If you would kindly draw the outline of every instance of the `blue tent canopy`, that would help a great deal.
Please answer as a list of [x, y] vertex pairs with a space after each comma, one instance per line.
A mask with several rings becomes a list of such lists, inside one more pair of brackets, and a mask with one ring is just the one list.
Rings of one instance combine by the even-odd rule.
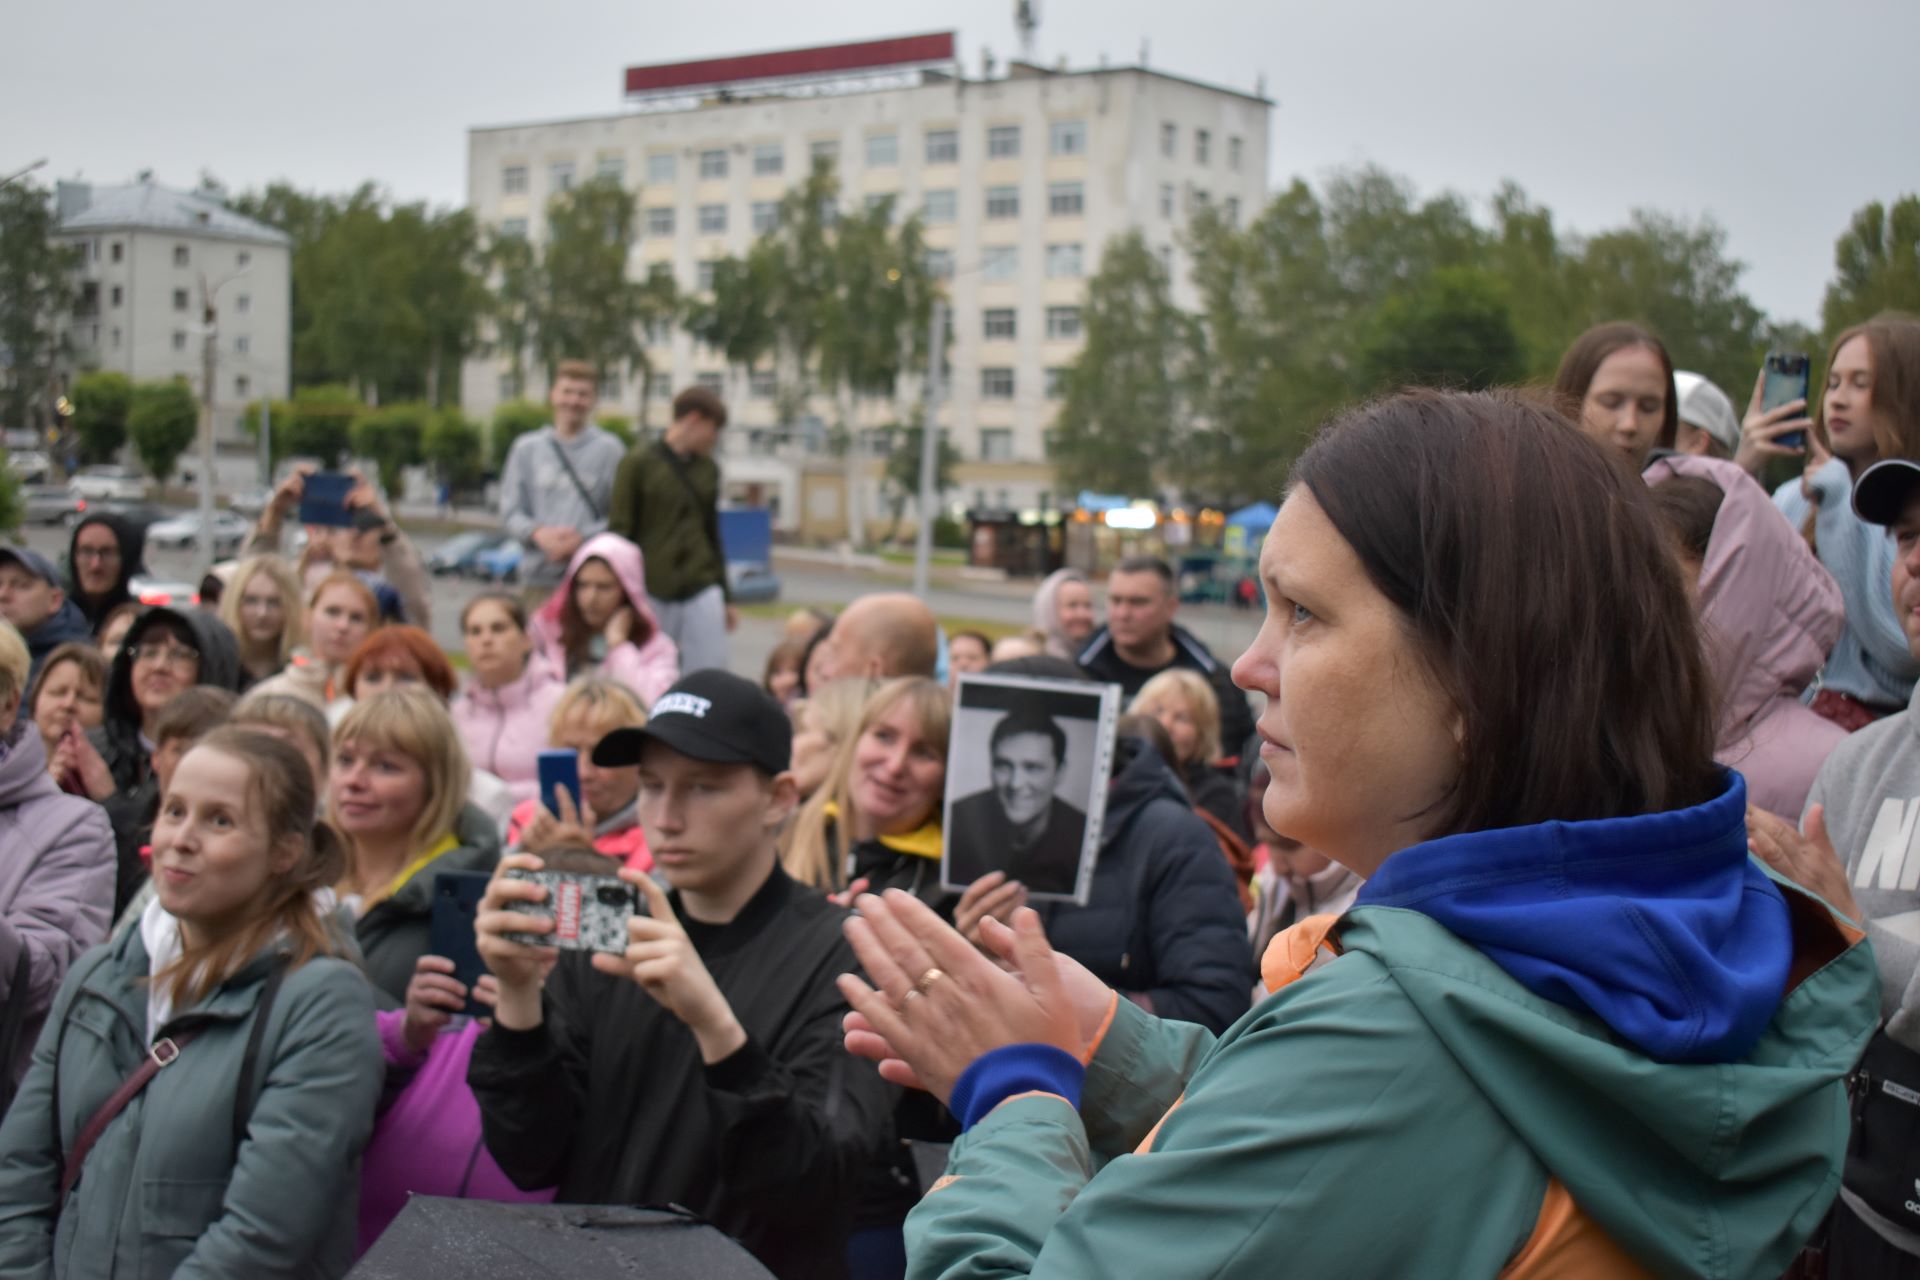
[[1231, 513], [1226, 519], [1225, 525], [1255, 531], [1264, 531], [1270, 527], [1277, 515], [1277, 509], [1273, 504], [1266, 502], [1258, 502]]

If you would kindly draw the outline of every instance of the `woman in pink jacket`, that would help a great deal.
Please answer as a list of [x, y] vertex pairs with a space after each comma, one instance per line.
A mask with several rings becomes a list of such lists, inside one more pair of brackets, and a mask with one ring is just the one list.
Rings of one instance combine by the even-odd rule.
[[587, 539], [574, 553], [561, 584], [536, 613], [530, 631], [538, 655], [569, 680], [582, 676], [596, 676], [627, 685], [648, 706], [679, 677], [679, 657], [674, 641], [662, 631], [647, 601], [643, 556], [636, 544], [616, 534], [602, 533]]
[[1721, 700], [1715, 759], [1744, 775], [1751, 804], [1797, 823], [1816, 772], [1846, 731], [1807, 708], [1799, 698], [1824, 664], [1844, 625], [1844, 607], [1838, 585], [1758, 484], [1733, 462], [1675, 454], [1653, 462], [1643, 473], [1675, 542], [1684, 574], [1692, 585], [1703, 628], [1710, 671]]
[[518, 599], [506, 593], [490, 592], [472, 599], [462, 614], [462, 629], [471, 678], [449, 707], [474, 766], [507, 781], [516, 804], [532, 799], [536, 793], [538, 753], [548, 744], [548, 726], [565, 685], [547, 661], [535, 654], [525, 609]]

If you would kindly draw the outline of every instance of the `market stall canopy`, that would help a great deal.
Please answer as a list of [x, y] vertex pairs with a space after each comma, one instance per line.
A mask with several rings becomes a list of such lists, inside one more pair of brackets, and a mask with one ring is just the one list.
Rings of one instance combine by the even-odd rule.
[[1273, 504], [1266, 502], [1258, 502], [1231, 513], [1226, 519], [1226, 526], [1251, 530], [1263, 531], [1270, 527], [1277, 516], [1277, 509]]

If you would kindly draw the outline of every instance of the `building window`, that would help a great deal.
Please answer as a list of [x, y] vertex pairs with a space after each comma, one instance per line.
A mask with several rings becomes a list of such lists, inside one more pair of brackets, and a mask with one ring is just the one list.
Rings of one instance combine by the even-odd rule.
[[727, 231], [727, 206], [723, 204], [704, 204], [698, 207], [698, 231], [703, 234], [719, 234]]
[[675, 231], [675, 208], [671, 206], [649, 206], [646, 211], [646, 235], [658, 237], [671, 237]]
[[836, 202], [831, 199], [821, 200], [818, 210], [818, 217], [822, 227], [831, 228], [836, 226], [840, 216], [840, 211]]
[[234, 384], [236, 396], [245, 399], [250, 393], [250, 378], [245, 374], [235, 376]]
[[838, 139], [821, 139], [813, 141], [810, 145], [810, 162], [817, 163], [824, 161], [831, 167], [837, 165], [840, 148]]
[[251, 300], [249, 294], [242, 294], [237, 296], [236, 301], [236, 310], [238, 314], [246, 315], [250, 313]]
[[722, 148], [701, 150], [698, 160], [698, 175], [701, 180], [722, 179], [728, 177], [728, 152]]
[[111, 287], [110, 294], [110, 305], [117, 308], [123, 304], [123, 287], [116, 285]]
[[870, 216], [877, 210], [886, 209], [886, 221], [890, 224], [893, 220], [893, 211], [897, 204], [897, 196], [892, 193], [868, 193], [864, 199], [864, 208]]
[[774, 201], [753, 202], [750, 209], [751, 227], [755, 235], [764, 235], [776, 229], [779, 222], [779, 203]]
[[696, 292], [710, 292], [713, 288], [717, 265], [717, 260], [700, 260], [696, 266]]
[[503, 194], [522, 194], [528, 190], [528, 168], [524, 165], [504, 166], [501, 172], [501, 185]]
[[672, 152], [651, 153], [646, 160], [646, 181], [651, 184], [671, 184], [677, 180], [677, 156]]
[[952, 250], [930, 248], [925, 251], [924, 260], [927, 273], [934, 279], [952, 279], [954, 274], [954, 256]]
[[175, 245], [173, 252], [173, 262], [176, 267], [185, 267], [189, 265], [189, 250], [187, 245]]
[[599, 381], [598, 396], [600, 401], [616, 402], [620, 399], [622, 392], [621, 376], [616, 372], [610, 372], [602, 375]]
[[248, 354], [250, 350], [250, 338], [246, 335], [238, 335], [234, 341], [234, 349], [237, 354]]
[[172, 336], [172, 346], [175, 351], [185, 351], [187, 347], [187, 334], [183, 331], [175, 331]]
[[1045, 273], [1048, 278], [1080, 278], [1083, 274], [1083, 263], [1082, 246], [1077, 243], [1049, 244], [1046, 249]]
[[111, 331], [111, 344], [116, 350], [120, 347], [122, 338], [121, 329], [115, 326]]
[[1173, 268], [1173, 247], [1169, 245], [1162, 245], [1157, 252], [1163, 271], [1171, 275]]
[[1002, 282], [1014, 280], [1018, 273], [1018, 251], [1016, 246], [986, 246], [981, 251], [980, 272], [983, 281]]
[[1203, 165], [1210, 163], [1210, 131], [1203, 129], [1196, 129], [1194, 134], [1196, 163]]
[[623, 156], [599, 156], [596, 166], [596, 178], [610, 178], [619, 183], [624, 184], [626, 166]]
[[1227, 146], [1227, 161], [1229, 169], [1236, 172], [1241, 170], [1243, 159], [1243, 139], [1238, 136], [1229, 136]]
[[957, 197], [954, 189], [937, 189], [924, 192], [924, 219], [930, 224], [945, 224], [955, 222], [957, 214]]
[[1050, 153], [1055, 156], [1083, 156], [1087, 150], [1087, 136], [1085, 120], [1054, 121], [1050, 127]]
[[173, 290], [173, 310], [183, 312], [189, 309], [189, 295], [188, 290], [181, 288]]
[[1064, 397], [1066, 388], [1066, 376], [1068, 371], [1066, 367], [1052, 366], [1044, 369], [1044, 394], [1047, 399], [1056, 400]]
[[1012, 443], [1013, 433], [1009, 428], [987, 428], [980, 431], [981, 459], [985, 461], [1007, 461], [1012, 459], [1013, 455]]
[[1075, 306], [1053, 306], [1046, 309], [1046, 338], [1057, 340], [1079, 339], [1083, 333], [1080, 307]]
[[777, 371], [771, 369], [754, 369], [749, 372], [749, 394], [753, 399], [770, 400], [776, 396], [778, 387]]
[[1225, 220], [1230, 227], [1238, 227], [1240, 216], [1240, 203], [1238, 197], [1228, 197], [1224, 202], [1223, 208]]
[[499, 230], [500, 236], [504, 238], [525, 238], [528, 231], [528, 220], [524, 218], [511, 218], [502, 220]]
[[892, 167], [898, 165], [898, 138], [895, 133], [869, 135], [866, 140], [866, 163], [868, 167]]
[[243, 268], [247, 267], [250, 263], [251, 257], [250, 252], [242, 250], [237, 253], [237, 266]]
[[[663, 319], [655, 319], [648, 322], [644, 328], [644, 338], [647, 345], [655, 347], [669, 345], [674, 327], [670, 321]], [[670, 269], [661, 271], [667, 264], [654, 264], [655, 270], [649, 273], [671, 279]]]
[[696, 386], [717, 396], [723, 394], [724, 384], [724, 374], [710, 371], [698, 373], [695, 380]]
[[1208, 208], [1210, 203], [1210, 194], [1203, 189], [1193, 188], [1190, 192], [1190, 204], [1192, 211], [1197, 213]]
[[1084, 185], [1080, 182], [1057, 182], [1049, 185], [1049, 215], [1055, 217], [1078, 217], [1084, 213]]
[[124, 251], [123, 242], [115, 241], [110, 243], [110, 261], [116, 263], [123, 261]]
[[1002, 367], [989, 367], [981, 369], [981, 398], [986, 399], [1008, 400], [1013, 398], [1015, 393], [1015, 373], [1012, 368]]
[[1012, 339], [1017, 337], [1016, 311], [1010, 308], [995, 308], [982, 311], [983, 325], [983, 337], [987, 339]]
[[549, 168], [549, 186], [551, 190], [560, 192], [569, 191], [574, 186], [575, 174], [575, 165], [570, 161], [553, 163]]
[[1015, 125], [993, 127], [988, 130], [987, 143], [987, 153], [989, 158], [1014, 158], [1020, 154], [1020, 127]]
[[986, 217], [990, 219], [1018, 218], [1020, 205], [1019, 188], [1015, 186], [997, 186], [988, 188], [986, 192]]
[[510, 371], [499, 376], [499, 396], [502, 400], [517, 398], [521, 392], [521, 379]]
[[1160, 188], [1160, 212], [1162, 217], [1172, 218], [1175, 213], [1176, 191], [1174, 185], [1170, 183], [1161, 183]]
[[669, 401], [674, 397], [675, 391], [672, 385], [666, 377], [657, 377], [653, 383], [653, 394], [655, 399]]
[[1178, 130], [1177, 125], [1171, 122], [1164, 122], [1161, 126], [1161, 152], [1164, 157], [1171, 158], [1176, 155]]
[[925, 135], [925, 164], [957, 164], [959, 151], [957, 131], [952, 129], [929, 130]]

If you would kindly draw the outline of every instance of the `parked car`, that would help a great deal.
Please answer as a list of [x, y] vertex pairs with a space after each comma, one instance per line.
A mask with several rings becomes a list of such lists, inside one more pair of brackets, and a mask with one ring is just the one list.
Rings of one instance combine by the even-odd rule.
[[131, 500], [104, 499], [100, 500], [87, 499], [87, 515], [112, 515], [143, 530], [171, 516], [172, 512], [142, 499]]
[[766, 603], [778, 600], [782, 585], [780, 580], [767, 565], [753, 562], [734, 561], [727, 564], [730, 595], [733, 603]]
[[[201, 517], [199, 512], [189, 512], [156, 522], [147, 531], [147, 542], [149, 546], [171, 549], [193, 549], [200, 541]], [[226, 558], [235, 554], [251, 529], [249, 522], [231, 511], [217, 510], [212, 515], [213, 547], [216, 558]]]
[[513, 583], [518, 581], [518, 569], [524, 549], [517, 539], [506, 539], [475, 557], [475, 569], [479, 575], [489, 581], [499, 583]]
[[29, 523], [42, 524], [74, 523], [87, 509], [86, 501], [73, 493], [66, 485], [35, 484], [25, 490], [26, 519]]
[[52, 471], [52, 461], [45, 452], [35, 449], [9, 451], [6, 460], [7, 465], [21, 482], [34, 485], [47, 483]]
[[262, 487], [255, 487], [232, 495], [227, 502], [228, 508], [250, 519], [257, 519], [272, 499], [273, 491]]
[[479, 561], [482, 556], [512, 539], [496, 531], [470, 531], [454, 535], [439, 546], [427, 559], [428, 571], [437, 576], [454, 575], [463, 577], [480, 571]]
[[180, 581], [144, 575], [137, 575], [129, 580], [128, 588], [133, 597], [141, 603], [150, 606], [192, 607], [199, 604], [199, 593], [197, 585]]
[[114, 465], [99, 465], [84, 468], [72, 478], [69, 486], [77, 495], [90, 501], [107, 499], [137, 503], [145, 497], [147, 486], [145, 478], [131, 468]]

